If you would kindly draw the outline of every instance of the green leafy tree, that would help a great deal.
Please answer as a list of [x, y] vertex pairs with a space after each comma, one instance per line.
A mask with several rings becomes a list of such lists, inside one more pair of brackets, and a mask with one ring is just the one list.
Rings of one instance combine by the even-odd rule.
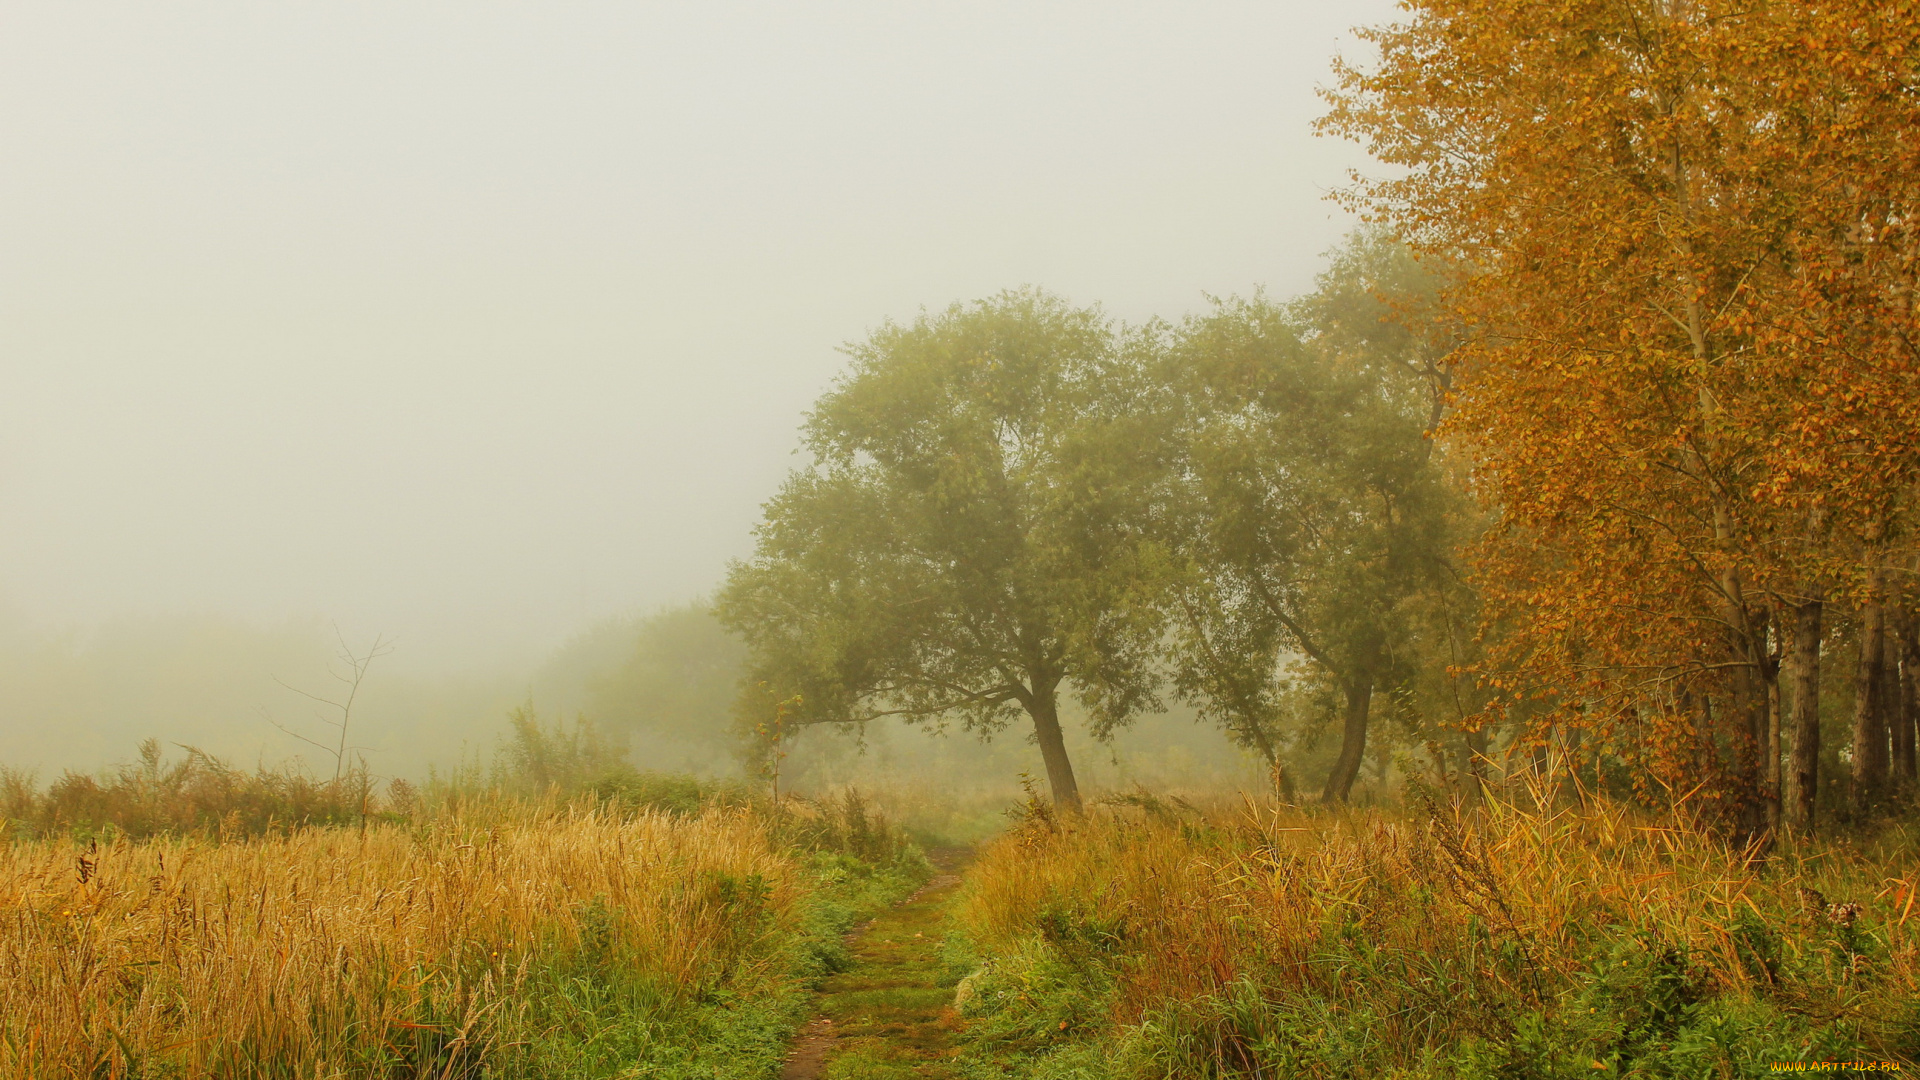
[[[1183, 573], [1172, 591], [1175, 690], [1240, 741], [1275, 760], [1290, 682], [1332, 698], [1341, 720], [1341, 747], [1323, 791], [1326, 801], [1347, 800], [1364, 760], [1375, 697], [1385, 691], [1405, 697], [1422, 663], [1430, 663], [1421, 603], [1447, 582], [1451, 494], [1424, 438], [1435, 396], [1407, 373], [1419, 369], [1415, 338], [1391, 334], [1353, 311], [1359, 291], [1342, 298], [1329, 287], [1293, 312], [1260, 299], [1225, 302], [1183, 326], [1167, 356], [1166, 381], [1179, 390], [1185, 500], [1179, 514]], [[1318, 329], [1300, 323], [1300, 314], [1320, 314]]]
[[1165, 576], [1160, 490], [1169, 444], [1144, 360], [1157, 344], [1153, 332], [1121, 333], [1098, 310], [1075, 308], [1045, 293], [1022, 290], [883, 328], [849, 349], [852, 368], [816, 405], [803, 429], [812, 465], [794, 472], [766, 509], [754, 558], [734, 566], [717, 605], [719, 614], [750, 646], [747, 710], [793, 701], [785, 724], [864, 722], [890, 716], [993, 733], [1024, 715], [1031, 723], [1056, 803], [1077, 808], [1080, 800], [1058, 713], [1063, 690], [1085, 706], [1096, 734], [1107, 734], [1156, 702], [1156, 663], [1161, 643], [1158, 582]]
[[1403, 604], [1411, 637], [1400, 645], [1411, 679], [1395, 689], [1400, 718], [1437, 753], [1442, 742], [1451, 744], [1473, 796], [1485, 778], [1492, 733], [1485, 725], [1485, 705], [1491, 693], [1468, 669], [1484, 657], [1479, 632], [1481, 601], [1464, 565], [1462, 552], [1485, 532], [1489, 518], [1472, 498], [1464, 461], [1432, 436], [1447, 414], [1455, 377], [1448, 359], [1464, 342], [1463, 328], [1441, 299], [1447, 276], [1432, 256], [1419, 257], [1390, 230], [1376, 225], [1361, 228], [1333, 253], [1313, 292], [1288, 304], [1288, 312], [1310, 346], [1339, 369], [1373, 380], [1385, 404], [1409, 417], [1424, 416], [1424, 454], [1430, 469], [1421, 479], [1441, 492], [1434, 508], [1445, 538], [1440, 546], [1426, 555], [1432, 573]]

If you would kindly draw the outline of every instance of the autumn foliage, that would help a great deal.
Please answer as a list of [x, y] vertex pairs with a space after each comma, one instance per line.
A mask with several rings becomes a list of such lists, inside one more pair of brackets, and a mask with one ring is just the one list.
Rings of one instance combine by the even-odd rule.
[[1444, 434], [1471, 463], [1473, 488], [1496, 518], [1474, 556], [1491, 648], [1482, 673], [1502, 693], [1487, 716], [1522, 719], [1532, 741], [1590, 739], [1638, 766], [1643, 785], [1701, 791], [1749, 826], [1758, 826], [1787, 786], [1787, 816], [1811, 818], [1815, 780], [1799, 758], [1780, 776], [1787, 743], [1818, 743], [1818, 650], [1839, 631], [1854, 642], [1853, 804], [1867, 810], [1890, 780], [1913, 777], [1910, 586], [1915, 565], [1911, 495], [1920, 472], [1920, 352], [1915, 290], [1920, 250], [1920, 7], [1907, 3], [1740, 5], [1715, 0], [1409, 0], [1405, 22], [1365, 31], [1380, 60], [1342, 68], [1325, 128], [1361, 141], [1395, 173], [1357, 181], [1346, 197], [1454, 275], [1446, 307], [1465, 341], [1450, 359], [1452, 397]]

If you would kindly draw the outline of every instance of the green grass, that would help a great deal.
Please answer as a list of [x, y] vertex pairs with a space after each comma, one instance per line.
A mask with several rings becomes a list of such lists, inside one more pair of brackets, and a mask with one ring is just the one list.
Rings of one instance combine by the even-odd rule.
[[829, 1080], [883, 1080], [957, 1077], [952, 1064], [960, 1051], [958, 1019], [953, 1008], [954, 986], [960, 978], [943, 947], [950, 930], [945, 906], [959, 882], [944, 877], [907, 902], [878, 914], [850, 946], [850, 966], [821, 983], [817, 1011], [831, 1021], [837, 1038], [823, 1074]]
[[598, 985], [577, 975], [554, 981], [528, 999], [538, 1001], [548, 1036], [530, 1047], [511, 1075], [531, 1077], [610, 1078], [644, 1077], [661, 1080], [765, 1080], [784, 1056], [797, 1026], [811, 1014], [817, 1000], [809, 984], [840, 978], [829, 974], [857, 961], [843, 941], [852, 927], [911, 892], [925, 879], [924, 865], [911, 858], [899, 865], [876, 865], [841, 853], [820, 852], [808, 862], [815, 889], [807, 899], [803, 931], [787, 943], [786, 979], [754, 987], [721, 989], [690, 1008], [657, 1006], [645, 993], [613, 984]]

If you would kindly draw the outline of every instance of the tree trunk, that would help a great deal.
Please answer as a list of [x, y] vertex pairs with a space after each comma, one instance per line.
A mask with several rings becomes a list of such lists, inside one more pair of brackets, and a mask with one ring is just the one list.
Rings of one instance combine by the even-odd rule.
[[1888, 751], [1882, 675], [1884, 655], [1885, 614], [1880, 595], [1879, 573], [1871, 572], [1868, 599], [1861, 611], [1859, 638], [1860, 651], [1854, 680], [1853, 757], [1853, 810], [1863, 816], [1880, 801], [1887, 775]]
[[1767, 825], [1770, 832], [1777, 836], [1781, 827], [1783, 791], [1782, 782], [1782, 702], [1778, 663], [1775, 657], [1768, 681], [1768, 728], [1766, 744], [1765, 770]]
[[1463, 756], [1462, 769], [1464, 794], [1469, 802], [1477, 804], [1484, 800], [1487, 777], [1486, 772], [1487, 754], [1490, 747], [1490, 735], [1483, 727], [1465, 733], [1463, 743]]
[[1261, 753], [1271, 771], [1280, 767], [1276, 748], [1268, 734], [1255, 716], [1243, 711], [1236, 711], [1230, 715], [1234, 718], [1229, 723], [1236, 723], [1243, 741], [1252, 743], [1255, 749]]
[[1057, 696], [1053, 687], [1038, 691], [1026, 705], [1034, 724], [1037, 742], [1040, 748], [1055, 806], [1059, 809], [1074, 813], [1082, 812], [1082, 804], [1057, 713]]
[[[1741, 577], [1730, 567], [1721, 577], [1723, 613], [1728, 627], [1727, 647], [1734, 664], [1729, 673], [1729, 700], [1723, 719], [1726, 741], [1731, 753], [1731, 764], [1740, 786], [1738, 813], [1741, 830], [1750, 836], [1758, 832], [1765, 822], [1766, 784], [1765, 750], [1767, 745], [1768, 720], [1767, 659], [1761, 614], [1747, 603]], [[1731, 543], [1731, 517], [1723, 507], [1715, 506], [1715, 526], [1718, 539]]]
[[1577, 727], [1565, 727], [1560, 732], [1560, 744], [1564, 760], [1565, 775], [1559, 779], [1559, 798], [1563, 804], [1574, 805], [1583, 803], [1578, 768], [1580, 749], [1583, 743], [1584, 729]]
[[1785, 807], [1787, 822], [1796, 829], [1809, 830], [1814, 826], [1818, 787], [1818, 766], [1820, 751], [1820, 673], [1823, 630], [1823, 598], [1816, 589], [1806, 601], [1796, 606], [1792, 660], [1794, 679], [1791, 709], [1794, 726]]
[[1910, 787], [1920, 782], [1920, 761], [1915, 760], [1920, 751], [1920, 699], [1920, 612], [1907, 610], [1902, 621], [1900, 660], [1901, 709], [1892, 716], [1898, 737], [1893, 740], [1895, 773]]
[[1744, 612], [1743, 619], [1748, 631], [1738, 635], [1734, 643], [1736, 657], [1747, 662], [1732, 669], [1730, 699], [1724, 720], [1726, 735], [1732, 751], [1732, 765], [1740, 781], [1740, 803], [1738, 812], [1741, 829], [1749, 837], [1759, 833], [1766, 823], [1766, 779], [1769, 773], [1765, 757], [1768, 740], [1769, 709], [1768, 666], [1764, 646], [1752, 631], [1755, 621], [1751, 612]]
[[1276, 797], [1280, 802], [1290, 805], [1296, 804], [1298, 800], [1295, 786], [1291, 771], [1287, 769], [1283, 761], [1275, 757], [1271, 765], [1271, 776]]
[[1714, 699], [1712, 693], [1701, 694], [1699, 711], [1695, 718], [1695, 758], [1698, 775], [1711, 776], [1718, 764], [1718, 755], [1714, 741], [1715, 720]]
[[1369, 673], [1349, 681], [1346, 686], [1346, 709], [1341, 749], [1322, 796], [1325, 803], [1346, 802], [1363, 763], [1373, 683]]

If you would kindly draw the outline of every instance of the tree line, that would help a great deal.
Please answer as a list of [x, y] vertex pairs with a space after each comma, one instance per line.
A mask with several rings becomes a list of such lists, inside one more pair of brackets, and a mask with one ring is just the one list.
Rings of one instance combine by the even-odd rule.
[[1339, 252], [1309, 297], [1227, 300], [1182, 323], [1126, 326], [1038, 291], [1015, 292], [883, 328], [850, 350], [851, 368], [806, 420], [811, 460], [768, 505], [755, 557], [734, 567], [719, 609], [752, 649], [748, 708], [814, 724], [896, 716], [987, 731], [1029, 722], [1059, 802], [1079, 798], [1059, 734], [1063, 693], [1104, 733], [1170, 698], [1187, 701], [1285, 774], [1288, 748], [1324, 726], [1341, 745], [1320, 794], [1347, 798], [1380, 717], [1468, 788], [1491, 757], [1558, 763], [1582, 782], [1708, 807], [1740, 831], [1870, 813], [1913, 790], [1920, 674], [1912, 495], [1920, 475], [1920, 238], [1915, 217], [1920, 185], [1920, 11], [1879, 3], [1753, 6], [1684, 0], [1413, 0], [1402, 22], [1364, 32], [1379, 61], [1340, 68], [1323, 125], [1395, 168], [1389, 179], [1358, 178], [1341, 196], [1375, 223]]
[[[1420, 0], [1403, 23], [1369, 32], [1381, 60], [1369, 70], [1344, 68], [1325, 125], [1402, 170], [1394, 179], [1357, 183], [1347, 197], [1451, 272], [1446, 304], [1464, 333], [1449, 361], [1454, 399], [1442, 433], [1472, 466], [1478, 499], [1495, 513], [1475, 559], [1493, 636], [1486, 672], [1533, 712], [1532, 728], [1587, 732], [1632, 755], [1643, 776], [1700, 789], [1751, 830], [1777, 819], [1811, 825], [1824, 783], [1845, 781], [1850, 812], [1863, 815], [1914, 779], [1915, 628], [1912, 493], [1920, 468], [1920, 355], [1916, 355], [1916, 197], [1920, 195], [1920, 15], [1909, 6], [1866, 3], [1755, 5], [1679, 0], [1527, 3]], [[1851, 666], [1843, 770], [1821, 725], [1822, 651]]]

